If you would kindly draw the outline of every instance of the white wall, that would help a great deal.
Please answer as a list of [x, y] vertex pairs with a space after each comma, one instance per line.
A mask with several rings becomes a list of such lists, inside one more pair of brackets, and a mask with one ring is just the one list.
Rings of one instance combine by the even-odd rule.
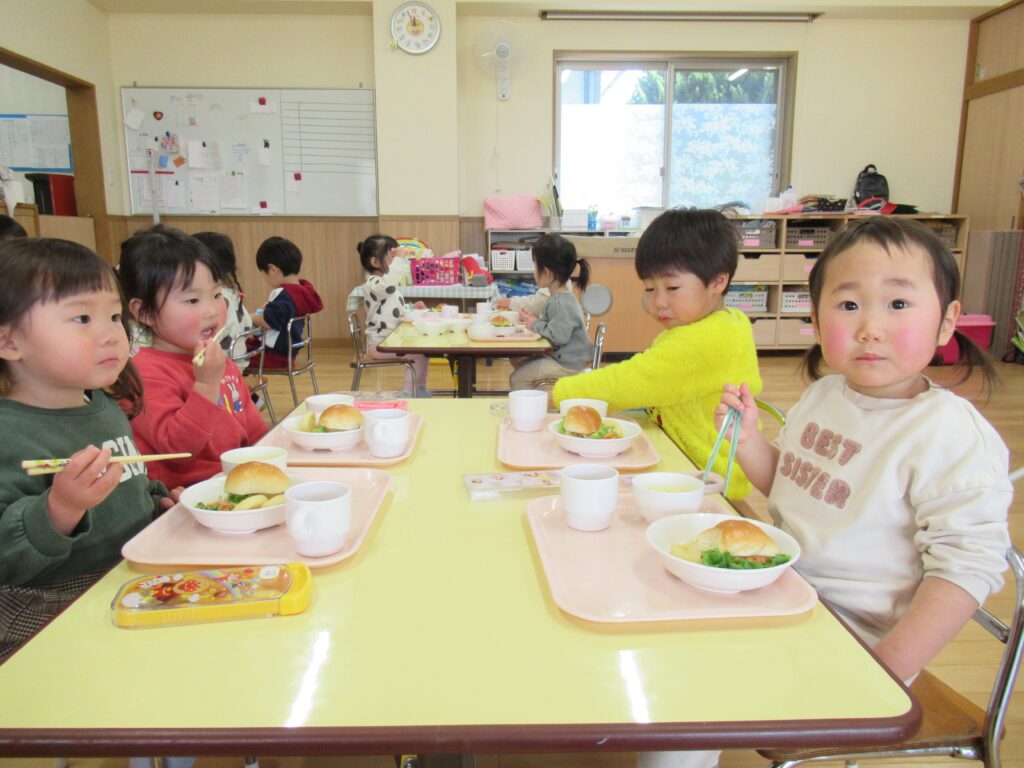
[[[496, 101], [493, 81], [473, 63], [473, 37], [485, 25], [501, 16], [483, 16], [478, 2], [455, 19], [444, 18], [444, 45], [456, 46], [457, 129], [448, 121], [423, 120], [412, 114], [396, 127], [393, 116], [404, 97], [412, 105], [424, 102], [424, 77], [411, 78], [406, 95], [389, 74], [387, 125], [379, 128], [391, 143], [404, 135], [424, 146], [457, 130], [457, 146], [446, 141], [429, 174], [411, 173], [407, 164], [381, 161], [381, 189], [403, 185], [384, 213], [412, 215], [449, 213], [452, 184], [456, 185], [458, 214], [481, 216], [483, 197], [494, 194], [541, 193], [553, 162], [553, 72], [555, 51], [654, 51], [668, 54], [727, 51], [796, 53], [798, 60], [791, 174], [797, 192], [849, 194], [858, 170], [871, 161], [888, 177], [894, 199], [930, 210], [948, 211], [951, 199], [968, 29], [967, 19], [855, 19], [823, 17], [811, 24], [542, 22], [531, 14], [512, 18], [529, 34], [534, 51], [525, 70], [513, 78], [511, 101]], [[0, 45], [97, 84], [104, 163], [113, 183], [107, 194], [111, 213], [128, 211], [118, 90], [121, 85], [246, 87], [374, 87], [375, 23], [369, 11], [332, 15], [103, 14], [83, 0], [65, 0], [34, 3], [0, 0]], [[400, 66], [416, 66], [410, 56]]]
[[888, 177], [894, 201], [917, 204], [923, 210], [950, 210], [968, 29], [967, 20], [818, 20], [811, 24], [751, 23], [550, 22], [528, 17], [511, 19], [526, 30], [533, 48], [526, 69], [512, 79], [510, 101], [496, 101], [494, 80], [477, 69], [471, 54], [473, 37], [494, 17], [460, 17], [459, 103], [460, 115], [460, 212], [466, 216], [480, 216], [483, 197], [494, 194], [541, 193], [554, 162], [554, 60], [556, 51], [664, 52], [668, 55], [725, 51], [797, 53], [791, 180], [798, 193], [850, 194], [858, 170], [872, 162]]
[[[63, 87], [10, 68], [0, 64], [0, 114], [24, 114], [67, 115], [66, 93]], [[25, 172], [13, 171], [14, 179], [21, 182], [24, 202], [34, 202], [33, 185], [25, 177]]]
[[116, 111], [105, 106], [113, 104], [116, 97], [112, 85], [110, 65], [110, 41], [106, 14], [84, 0], [44, 0], [33, 2], [22, 0], [0, 0], [0, 45], [20, 55], [95, 85], [99, 112], [99, 125], [105, 176], [107, 180], [107, 206], [115, 212], [119, 212], [121, 182], [117, 174], [117, 128], [120, 123]]

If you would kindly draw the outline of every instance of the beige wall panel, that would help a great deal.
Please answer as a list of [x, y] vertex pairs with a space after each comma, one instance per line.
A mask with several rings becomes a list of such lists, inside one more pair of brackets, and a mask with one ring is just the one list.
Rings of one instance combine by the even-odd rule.
[[1024, 143], [1021, 126], [1024, 126], [1024, 85], [972, 100], [969, 104], [964, 146], [958, 213], [969, 215], [973, 230], [1000, 230], [1018, 228], [1023, 224], [1018, 219], [1020, 204], [1018, 181], [1024, 173]]
[[[256, 266], [255, 251], [265, 239], [273, 235], [284, 237], [294, 242], [303, 253], [302, 277], [310, 281], [324, 300], [325, 309], [317, 318], [315, 333], [319, 338], [330, 339], [348, 338], [346, 300], [351, 289], [364, 281], [356, 250], [356, 243], [378, 230], [377, 220], [372, 218], [327, 219], [319, 218], [221, 217], [165, 217], [163, 223], [190, 233], [202, 231], [216, 231], [231, 237], [235, 247], [240, 281], [246, 295], [245, 303], [251, 311], [265, 302], [269, 290]], [[112, 242], [119, 244], [135, 231], [150, 226], [151, 222], [143, 217], [112, 217], [110, 226]]]
[[475, 217], [460, 219], [460, 247], [464, 253], [476, 253], [484, 257], [486, 264], [488, 257], [486, 232], [482, 218]]
[[976, 82], [1024, 68], [1024, 4], [1019, 4], [979, 22], [978, 34], [977, 64], [983, 71], [981, 76], [976, 78]]
[[397, 238], [407, 237], [419, 239], [427, 244], [436, 256], [441, 256], [446, 253], [460, 248], [459, 239], [459, 217], [444, 217], [380, 216], [379, 220], [381, 233]]
[[60, 238], [81, 244], [95, 251], [97, 247], [95, 221], [92, 217], [40, 215], [38, 222], [40, 237]]

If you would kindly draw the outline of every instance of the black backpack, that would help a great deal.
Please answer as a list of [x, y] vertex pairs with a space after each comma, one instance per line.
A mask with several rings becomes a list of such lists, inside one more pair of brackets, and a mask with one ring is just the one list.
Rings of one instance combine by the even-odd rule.
[[878, 172], [874, 164], [869, 164], [858, 175], [854, 192], [854, 201], [858, 205], [868, 198], [878, 197], [888, 200], [889, 196], [889, 189], [886, 177]]

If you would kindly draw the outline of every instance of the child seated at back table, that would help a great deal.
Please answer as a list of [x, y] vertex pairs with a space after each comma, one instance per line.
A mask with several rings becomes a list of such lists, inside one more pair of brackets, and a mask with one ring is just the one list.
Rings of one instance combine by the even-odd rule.
[[[842, 231], [825, 249], [808, 277], [816, 342], [805, 359], [805, 368], [813, 382], [790, 412], [774, 446], [757, 431], [757, 409], [748, 385], [726, 385], [715, 418], [720, 423], [730, 406], [743, 412], [737, 459], [755, 486], [766, 495], [774, 522], [794, 536], [802, 547], [797, 568], [893, 673], [909, 683], [960, 630], [989, 595], [1001, 589], [1009, 539], [1006, 514], [1013, 494], [1008, 477], [1008, 450], [998, 435], [969, 402], [929, 381], [924, 374], [938, 346], [951, 339], [959, 312], [959, 273], [952, 255], [930, 230], [916, 222], [877, 217]], [[714, 765], [717, 753], [665, 752], [644, 754], [643, 767]], [[988, 359], [966, 336], [956, 333], [966, 378], [977, 365], [991, 382], [994, 372]], [[821, 377], [822, 359], [837, 374]]]
[[[585, 259], [578, 259], [574, 245], [564, 237], [554, 234], [546, 234], [537, 240], [532, 249], [535, 279], [538, 287], [549, 291], [550, 299], [544, 303], [538, 315], [523, 307], [518, 311], [527, 328], [536, 332], [551, 344], [553, 351], [551, 355], [513, 359], [514, 372], [510, 375], [510, 389], [515, 390], [534, 388], [543, 379], [567, 376], [578, 372], [591, 363], [593, 356], [593, 344], [588, 337], [582, 309], [574, 291], [574, 284], [580, 293], [585, 290], [589, 281], [590, 268]], [[578, 267], [579, 277], [571, 277]]]
[[290, 339], [287, 332], [289, 321], [296, 317], [317, 313], [323, 309], [322, 299], [309, 281], [298, 277], [302, 262], [302, 253], [295, 244], [284, 238], [274, 236], [265, 240], [260, 246], [256, 255], [257, 265], [271, 289], [267, 303], [256, 314], [254, 324], [263, 329], [266, 348], [263, 367], [277, 369], [288, 368], [288, 349], [291, 344], [302, 340], [303, 324], [299, 322], [292, 325]]
[[[152, 333], [152, 346], [140, 349], [133, 359], [145, 386], [142, 412], [131, 422], [137, 445], [145, 453], [190, 452], [192, 457], [151, 464], [151, 474], [171, 486], [188, 485], [218, 474], [222, 451], [254, 444], [266, 433], [266, 426], [235, 363], [228, 359], [214, 337], [224, 325], [227, 309], [221, 293], [219, 269], [208, 248], [181, 231], [159, 226], [133, 234], [122, 246], [119, 276], [132, 316]], [[195, 359], [199, 352], [204, 353], [201, 362]]]
[[[718, 433], [712, 419], [725, 382], [748, 381], [755, 395], [762, 388], [750, 322], [742, 311], [726, 307], [723, 300], [738, 262], [738, 234], [732, 223], [716, 210], [676, 209], [664, 212], [645, 230], [637, 245], [635, 267], [645, 289], [645, 309], [665, 327], [646, 350], [625, 361], [558, 380], [551, 394], [556, 405], [569, 398], [595, 398], [608, 401], [610, 412], [645, 406], [662, 428], [699, 468], [706, 464]], [[750, 484], [742, 471], [733, 470], [729, 498], [739, 499], [749, 494]], [[714, 471], [724, 474], [728, 460], [724, 450], [714, 463]]]
[[[368, 276], [364, 286], [366, 353], [369, 358], [382, 359], [398, 357], [395, 353], [380, 352], [376, 348], [401, 322], [408, 309], [400, 291], [399, 278], [391, 269], [393, 259], [403, 251], [394, 238], [381, 234], [373, 234], [357, 245], [361, 266]], [[429, 397], [431, 392], [427, 389], [428, 359], [422, 355], [402, 355], [412, 360], [414, 369], [411, 374], [406, 366], [402, 389], [413, 397]], [[414, 309], [425, 309], [426, 305], [422, 302], [415, 302]]]
[[230, 237], [213, 231], [196, 233], [193, 237], [208, 247], [221, 272], [222, 278], [221, 291], [227, 306], [227, 313], [224, 337], [221, 341], [221, 346], [232, 359], [240, 358], [246, 351], [246, 337], [254, 329], [253, 321], [243, 302], [244, 294], [237, 276], [237, 265], [234, 247]]

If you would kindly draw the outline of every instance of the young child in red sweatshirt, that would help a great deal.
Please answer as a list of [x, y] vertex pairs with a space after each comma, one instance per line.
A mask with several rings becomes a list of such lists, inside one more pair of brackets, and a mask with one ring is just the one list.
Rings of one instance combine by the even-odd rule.
[[192, 458], [157, 462], [148, 467], [151, 476], [171, 487], [186, 486], [215, 475], [221, 468], [219, 455], [226, 450], [254, 444], [267, 430], [235, 363], [228, 359], [215, 337], [225, 323], [227, 307], [221, 293], [221, 273], [213, 256], [202, 243], [178, 230], [158, 226], [137, 233], [123, 243], [118, 273], [133, 319], [152, 333], [152, 346], [140, 349], [132, 360], [145, 386], [142, 411], [131, 422], [137, 448], [143, 453], [191, 452]]

